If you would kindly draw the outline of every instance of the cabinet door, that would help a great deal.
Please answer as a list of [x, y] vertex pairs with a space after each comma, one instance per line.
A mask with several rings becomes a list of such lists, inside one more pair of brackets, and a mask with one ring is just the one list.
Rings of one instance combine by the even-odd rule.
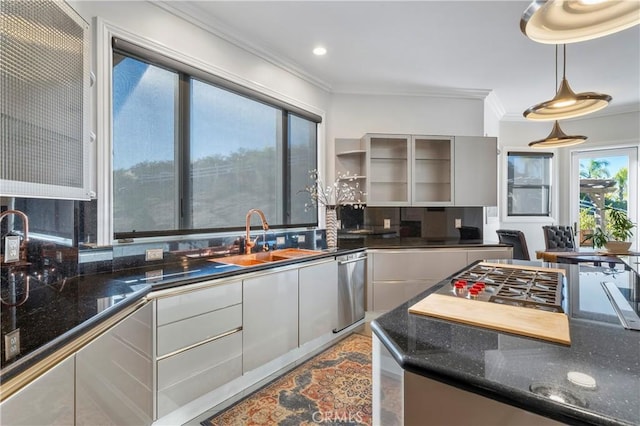
[[465, 250], [437, 249], [429, 250], [395, 250], [370, 252], [369, 260], [372, 264], [372, 296], [371, 301], [373, 311], [380, 312], [392, 309], [411, 298], [426, 290], [467, 265], [467, 254]]
[[157, 367], [157, 385], [158, 389], [157, 404], [158, 418], [162, 417], [205, 394], [242, 375], [242, 330], [160, 360]]
[[337, 325], [338, 311], [337, 313], [338, 295], [337, 272], [337, 261], [305, 267], [299, 269], [299, 346], [332, 331]]
[[0, 406], [0, 418], [3, 425], [27, 426], [38, 425], [74, 425], [74, 357], [71, 356], [4, 401]]
[[243, 373], [252, 370], [298, 347], [298, 270], [288, 270], [243, 280]]
[[497, 206], [497, 139], [493, 137], [466, 137], [456, 136], [454, 144], [455, 148], [455, 174], [454, 178], [455, 186], [454, 192], [455, 196], [454, 202], [455, 206]]
[[111, 329], [85, 347], [76, 354], [76, 425], [110, 424], [119, 425], [138, 425], [151, 423], [153, 414], [152, 320], [152, 304], [148, 303]]
[[364, 137], [367, 154], [366, 160], [367, 178], [367, 206], [410, 206], [411, 198], [410, 192], [411, 164], [410, 158], [411, 154], [411, 136], [403, 135], [368, 134]]
[[451, 205], [453, 201], [453, 189], [454, 185], [453, 164], [454, 159], [453, 152], [453, 137], [420, 136], [412, 136], [412, 157], [413, 161], [412, 170], [412, 205], [417, 206]]

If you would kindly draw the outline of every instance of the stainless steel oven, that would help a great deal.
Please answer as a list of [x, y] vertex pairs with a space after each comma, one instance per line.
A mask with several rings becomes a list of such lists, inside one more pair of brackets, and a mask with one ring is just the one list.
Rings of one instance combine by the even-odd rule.
[[367, 257], [365, 251], [341, 255], [336, 257], [338, 264], [338, 325], [333, 332], [338, 332], [364, 318], [365, 314], [365, 294], [366, 272], [366, 261]]

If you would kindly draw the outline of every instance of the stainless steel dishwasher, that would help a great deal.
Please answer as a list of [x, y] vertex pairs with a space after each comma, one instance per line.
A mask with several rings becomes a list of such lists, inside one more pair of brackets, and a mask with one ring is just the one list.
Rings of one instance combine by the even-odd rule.
[[365, 317], [365, 293], [366, 271], [366, 261], [367, 257], [365, 251], [341, 255], [336, 257], [338, 264], [338, 325], [333, 332], [338, 332]]

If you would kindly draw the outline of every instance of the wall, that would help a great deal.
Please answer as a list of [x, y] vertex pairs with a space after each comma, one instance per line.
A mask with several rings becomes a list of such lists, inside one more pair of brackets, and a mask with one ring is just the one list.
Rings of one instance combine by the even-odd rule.
[[[623, 108], [610, 106], [601, 112], [588, 116], [561, 122], [562, 130], [569, 135], [584, 135], [588, 137], [586, 142], [576, 146], [552, 150], [555, 154], [555, 167], [556, 173], [554, 183], [558, 190], [553, 201], [557, 212], [553, 220], [537, 220], [533, 219], [521, 220], [504, 219], [504, 211], [499, 211], [500, 219], [495, 228], [520, 229], [525, 233], [531, 258], [535, 260], [535, 251], [544, 249], [544, 240], [541, 226], [548, 224], [567, 224], [570, 220], [570, 161], [572, 152], [602, 147], [625, 145], [640, 145], [640, 106], [631, 105]], [[500, 126], [500, 136], [498, 143], [501, 153], [499, 157], [499, 205], [506, 205], [506, 186], [504, 182], [506, 155], [506, 148], [518, 148], [529, 149], [528, 142], [544, 138], [551, 132], [552, 122], [534, 122], [522, 120], [515, 121], [501, 121]], [[490, 235], [495, 235], [494, 229], [485, 228], [485, 239], [490, 239]]]
[[[360, 138], [366, 133], [385, 133], [406, 134], [484, 136], [484, 101], [480, 99], [470, 99], [418, 96], [345, 94], [334, 94], [331, 98], [330, 106], [327, 115], [327, 159], [334, 159], [334, 138]], [[328, 161], [327, 167], [329, 174], [333, 177], [334, 167], [333, 161]]]

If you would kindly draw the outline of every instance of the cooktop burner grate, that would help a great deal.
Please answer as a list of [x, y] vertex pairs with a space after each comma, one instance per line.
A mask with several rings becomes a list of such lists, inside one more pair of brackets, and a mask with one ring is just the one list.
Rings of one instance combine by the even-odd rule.
[[564, 274], [561, 270], [546, 268], [523, 267], [509, 264], [494, 264], [481, 262], [462, 272], [453, 277], [449, 286], [444, 287], [439, 291], [453, 296], [470, 298], [490, 302], [531, 308], [554, 312], [564, 312], [562, 308], [562, 294]]

